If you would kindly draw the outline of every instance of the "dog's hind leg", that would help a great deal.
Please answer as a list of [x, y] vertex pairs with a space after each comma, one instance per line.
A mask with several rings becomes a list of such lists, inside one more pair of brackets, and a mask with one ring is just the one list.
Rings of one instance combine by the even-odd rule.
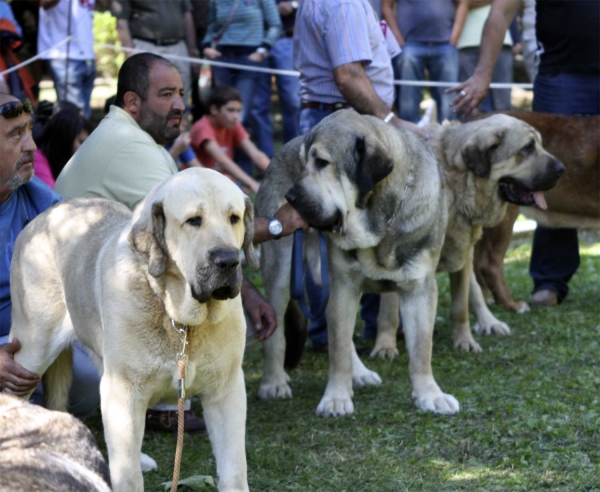
[[397, 292], [386, 292], [381, 295], [380, 309], [377, 320], [377, 335], [374, 347], [369, 357], [378, 357], [384, 359], [393, 359], [399, 355], [397, 347], [396, 335], [399, 324], [399, 298]]
[[411, 282], [408, 286], [400, 289], [400, 307], [403, 323], [403, 327], [406, 345], [409, 356], [409, 370], [412, 386], [412, 397], [418, 409], [443, 414], [455, 413], [459, 411], [459, 403], [452, 395], [443, 393], [434, 378], [431, 365], [432, 345], [432, 339], [437, 303], [437, 286], [435, 276], [432, 271], [424, 280]]
[[493, 334], [504, 335], [510, 335], [510, 329], [507, 324], [497, 319], [490, 311], [486, 303], [481, 290], [474, 273], [472, 273], [470, 278], [469, 297], [469, 305], [471, 312], [477, 317], [477, 322], [473, 327], [473, 331], [478, 334], [484, 334], [489, 335]]
[[276, 311], [277, 319], [277, 328], [273, 335], [263, 343], [264, 366], [262, 379], [258, 395], [260, 399], [281, 398], [292, 398], [292, 393], [289, 377], [284, 369], [286, 343], [284, 329], [284, 321], [285, 311], [290, 299], [289, 283], [291, 263], [291, 238], [283, 238], [276, 243], [270, 242], [262, 246], [262, 258], [270, 258], [269, 264], [263, 262], [262, 268], [263, 278], [267, 299]]
[[456, 272], [449, 272], [452, 302], [450, 315], [452, 324], [454, 348], [458, 348], [466, 351], [477, 352], [481, 352], [482, 350], [479, 344], [474, 340], [471, 332], [468, 309], [469, 301], [469, 287], [472, 269], [472, 254], [469, 254], [462, 269]]

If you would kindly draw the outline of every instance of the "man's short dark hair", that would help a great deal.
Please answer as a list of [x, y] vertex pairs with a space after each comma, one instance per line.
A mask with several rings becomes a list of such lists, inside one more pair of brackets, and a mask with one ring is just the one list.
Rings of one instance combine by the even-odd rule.
[[239, 91], [233, 87], [229, 86], [218, 86], [211, 89], [209, 100], [209, 107], [215, 105], [219, 109], [231, 101], [237, 101], [242, 103], [241, 95]]
[[150, 83], [150, 77], [149, 75], [152, 65], [156, 63], [161, 63], [172, 66], [175, 68], [173, 64], [166, 59], [158, 55], [152, 53], [144, 52], [132, 56], [125, 61], [119, 71], [118, 76], [117, 95], [116, 93], [114, 104], [120, 108], [124, 108], [124, 96], [126, 92], [133, 92], [139, 96], [142, 100], [146, 100]]

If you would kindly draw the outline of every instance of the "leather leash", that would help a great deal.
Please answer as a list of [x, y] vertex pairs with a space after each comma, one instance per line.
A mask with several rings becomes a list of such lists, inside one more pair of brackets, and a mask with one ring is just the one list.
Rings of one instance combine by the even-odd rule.
[[327, 244], [325, 238], [322, 233], [318, 231], [321, 266], [322, 292], [320, 301], [315, 313], [312, 313], [305, 299], [305, 265], [303, 251], [303, 242], [304, 229], [299, 229], [294, 232], [292, 255], [292, 268], [290, 280], [290, 292], [292, 298], [298, 300], [300, 306], [305, 316], [312, 320], [319, 318], [325, 313], [330, 294], [330, 284], [328, 270], [328, 263]]

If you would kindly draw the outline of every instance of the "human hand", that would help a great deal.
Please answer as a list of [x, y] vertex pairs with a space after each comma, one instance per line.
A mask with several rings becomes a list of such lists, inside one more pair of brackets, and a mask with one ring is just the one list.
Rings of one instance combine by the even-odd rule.
[[177, 157], [187, 149], [191, 142], [191, 138], [189, 132], [182, 132], [174, 141], [172, 146], [170, 150], [172, 155], [177, 156]]
[[428, 139], [426, 133], [414, 123], [410, 122], [394, 117], [389, 123], [399, 128], [409, 130], [415, 133], [424, 139]]
[[265, 56], [265, 55], [262, 54], [257, 52], [254, 52], [247, 57], [252, 61], [257, 62], [255, 63], [260, 63], [264, 60]]
[[522, 51], [522, 46], [521, 42], [517, 42], [519, 43], [514, 44], [512, 50], [513, 55], [517, 55], [521, 53]]
[[0, 385], [5, 393], [12, 394], [16, 396], [26, 396], [40, 383], [40, 377], [24, 368], [14, 360], [14, 354], [20, 350], [21, 346], [18, 339], [14, 339], [9, 343], [0, 345]]
[[490, 82], [490, 78], [475, 72], [467, 81], [457, 86], [447, 89], [445, 93], [458, 92], [458, 95], [451, 101], [450, 105], [454, 108], [453, 112], [467, 117], [484, 99], [488, 91]]
[[301, 216], [289, 203], [284, 203], [277, 211], [274, 216], [283, 226], [282, 236], [286, 236], [291, 234], [298, 229], [306, 229], [309, 225]]
[[208, 59], [212, 60], [222, 56], [221, 52], [213, 48], [209, 47], [208, 47], [203, 50], [203, 52], [204, 56]]
[[273, 334], [277, 327], [277, 320], [275, 311], [271, 305], [265, 300], [255, 287], [250, 284], [243, 292], [242, 299], [244, 307], [250, 318], [256, 330], [256, 336], [260, 341], [264, 341]]
[[285, 2], [281, 2], [277, 4], [277, 6], [279, 13], [281, 17], [285, 17], [292, 14], [294, 11], [293, 7], [291, 6], [291, 2], [287, 1]]

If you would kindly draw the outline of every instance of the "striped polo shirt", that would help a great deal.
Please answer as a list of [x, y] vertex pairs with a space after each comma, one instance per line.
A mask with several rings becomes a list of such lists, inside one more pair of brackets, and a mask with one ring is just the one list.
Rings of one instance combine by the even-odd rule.
[[393, 71], [380, 25], [368, 0], [302, 0], [297, 12], [294, 39], [294, 68], [300, 72], [300, 95], [303, 102], [307, 101], [325, 103], [346, 102], [334, 82], [333, 71], [335, 67], [353, 62], [362, 62], [368, 77], [372, 83], [376, 92], [388, 106], [392, 107], [394, 99]]

